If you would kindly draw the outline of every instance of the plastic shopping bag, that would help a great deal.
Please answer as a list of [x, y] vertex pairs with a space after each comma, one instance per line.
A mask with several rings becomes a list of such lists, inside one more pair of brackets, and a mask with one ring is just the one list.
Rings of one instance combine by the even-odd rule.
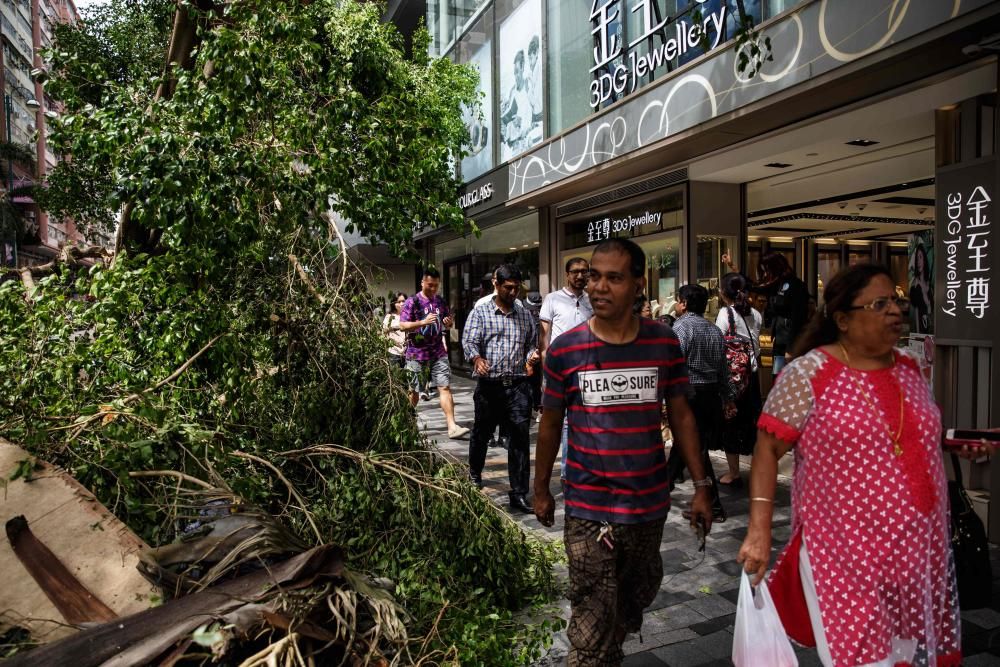
[[755, 598], [747, 573], [742, 572], [740, 590], [737, 604], [732, 659], [736, 667], [798, 667], [798, 661], [765, 584], [757, 586]]

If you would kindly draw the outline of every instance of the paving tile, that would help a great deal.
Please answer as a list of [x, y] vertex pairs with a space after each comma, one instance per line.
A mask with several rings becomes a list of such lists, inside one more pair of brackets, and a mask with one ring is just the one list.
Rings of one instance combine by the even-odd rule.
[[644, 629], [641, 643], [637, 635], [626, 641], [623, 647], [623, 652], [627, 655], [638, 653], [646, 653], [651, 655], [653, 650], [660, 647], [697, 638], [698, 634], [688, 628], [681, 628], [647, 635]]
[[641, 652], [626, 657], [622, 663], [623, 667], [669, 667], [650, 652]]
[[692, 594], [681, 591], [660, 590], [653, 602], [647, 609], [647, 611], [653, 611], [678, 604], [694, 598]]
[[964, 611], [960, 614], [963, 621], [968, 621], [985, 630], [992, 630], [1000, 627], [1000, 612], [989, 608]]
[[699, 635], [708, 635], [720, 630], [725, 630], [734, 624], [735, 618], [735, 613], [707, 620], [704, 622], [692, 624], [689, 628]]
[[964, 656], [962, 663], [963, 667], [997, 667], [1000, 663], [1000, 656], [986, 653], [982, 653], [972, 656]]
[[[647, 614], [645, 618], [649, 623], [650, 632], [653, 633], [674, 630], [687, 627], [708, 620], [707, 617], [690, 608], [684, 604], [677, 604], [666, 608], [653, 611]], [[648, 630], [644, 622], [644, 633]]]
[[732, 636], [724, 631], [719, 631], [712, 634], [655, 649], [651, 652], [657, 657], [672, 666], [683, 667], [699, 667], [715, 660], [730, 658], [732, 649]]
[[684, 603], [689, 608], [701, 614], [707, 618], [715, 618], [735, 613], [737, 606], [727, 599], [718, 595], [713, 594], [697, 598]]

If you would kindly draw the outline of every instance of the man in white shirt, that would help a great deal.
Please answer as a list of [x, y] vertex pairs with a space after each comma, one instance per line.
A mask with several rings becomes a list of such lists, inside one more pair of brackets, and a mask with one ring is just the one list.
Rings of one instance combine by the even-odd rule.
[[[539, 345], [539, 352], [543, 361], [547, 349], [558, 336], [589, 320], [593, 313], [589, 298], [584, 290], [589, 278], [589, 263], [585, 258], [573, 257], [566, 262], [565, 268], [566, 274], [563, 288], [549, 294], [544, 298], [539, 317], [540, 326]], [[561, 444], [561, 462], [565, 462], [568, 437], [567, 425], [564, 420]], [[561, 478], [565, 476], [561, 464]]]

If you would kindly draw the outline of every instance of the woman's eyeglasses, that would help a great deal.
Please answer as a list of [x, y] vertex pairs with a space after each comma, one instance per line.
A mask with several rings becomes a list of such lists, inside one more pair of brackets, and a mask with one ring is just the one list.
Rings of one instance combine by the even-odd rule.
[[886, 311], [890, 303], [895, 304], [901, 311], [905, 311], [908, 307], [910, 302], [907, 298], [893, 295], [889, 297], [880, 297], [867, 304], [852, 306], [844, 309], [848, 311], [864, 309], [872, 311], [876, 313], [882, 313]]

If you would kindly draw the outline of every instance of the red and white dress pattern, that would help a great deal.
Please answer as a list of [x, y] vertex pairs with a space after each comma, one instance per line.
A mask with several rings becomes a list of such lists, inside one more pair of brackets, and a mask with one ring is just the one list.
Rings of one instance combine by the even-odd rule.
[[[781, 372], [765, 406], [757, 426], [794, 446], [795, 465], [792, 492], [792, 538], [780, 555], [769, 580], [769, 588], [789, 636], [804, 646], [815, 645], [799, 574], [799, 550], [805, 538], [826, 641], [835, 667], [852, 667], [885, 661], [892, 653], [893, 640], [916, 640], [916, 651], [910, 661], [897, 663], [917, 667], [947, 667], [961, 664], [959, 612], [950, 537], [946, 480], [940, 451], [941, 415], [915, 361], [897, 350], [895, 366], [874, 372], [851, 369], [826, 352], [818, 348], [793, 361]], [[900, 455], [895, 454], [892, 437], [899, 429], [899, 387], [905, 399]], [[858, 388], [863, 386], [874, 406]]]

